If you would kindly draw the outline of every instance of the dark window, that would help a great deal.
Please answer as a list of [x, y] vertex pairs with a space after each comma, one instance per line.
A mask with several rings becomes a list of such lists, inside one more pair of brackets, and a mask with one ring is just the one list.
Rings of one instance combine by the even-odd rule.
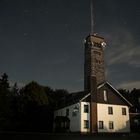
[[94, 52], [94, 53], [100, 56], [101, 54], [101, 52], [95, 51]]
[[109, 129], [114, 129], [114, 126], [113, 121], [109, 121]]
[[77, 116], [77, 113], [73, 111], [72, 114], [73, 117]]
[[126, 108], [122, 108], [122, 115], [126, 115]]
[[97, 64], [101, 64], [101, 61], [97, 59], [95, 60]]
[[138, 98], [138, 103], [140, 103], [140, 98]]
[[103, 121], [99, 121], [99, 129], [104, 129], [104, 126]]
[[88, 105], [84, 105], [84, 112], [87, 113], [89, 112], [89, 106]]
[[66, 112], [66, 116], [69, 116], [69, 109], [67, 107]]
[[84, 120], [84, 128], [89, 128], [89, 121], [88, 120]]
[[108, 107], [108, 114], [113, 114], [113, 108], [112, 107]]

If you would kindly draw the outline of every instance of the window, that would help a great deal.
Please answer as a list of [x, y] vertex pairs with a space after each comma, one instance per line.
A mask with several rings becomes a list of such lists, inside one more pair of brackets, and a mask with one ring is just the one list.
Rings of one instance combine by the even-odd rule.
[[101, 54], [102, 53], [98, 51], [94, 51], [94, 53], [100, 56]]
[[67, 107], [66, 112], [66, 116], [69, 116], [69, 109]]
[[111, 114], [109, 115], [113, 114], [113, 108], [112, 107], [108, 107], [108, 114]]
[[138, 98], [138, 102], [140, 103], [140, 98]]
[[77, 113], [73, 111], [72, 114], [73, 117], [77, 116]]
[[84, 120], [84, 128], [87, 128], [85, 129], [89, 128], [89, 121], [88, 120]]
[[101, 61], [97, 59], [95, 59], [95, 60], [97, 64], [101, 64]]
[[105, 90], [103, 90], [104, 101], [107, 101], [107, 91]]
[[99, 121], [99, 129], [103, 129], [104, 127], [103, 121]]
[[135, 126], [136, 125], [140, 124], [139, 123], [138, 119], [134, 119]]
[[89, 106], [88, 105], [84, 105], [84, 113], [88, 113], [89, 111]]
[[72, 115], [73, 117], [77, 116], [77, 115], [79, 111], [79, 107], [75, 106], [73, 109]]
[[113, 121], [109, 121], [109, 129], [114, 129], [114, 126]]
[[126, 108], [122, 108], [122, 115], [126, 115]]

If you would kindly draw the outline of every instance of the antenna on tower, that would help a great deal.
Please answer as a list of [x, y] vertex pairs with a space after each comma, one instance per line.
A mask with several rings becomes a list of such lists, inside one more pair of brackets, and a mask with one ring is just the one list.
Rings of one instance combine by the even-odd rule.
[[90, 21], [91, 19], [91, 31], [90, 31], [92, 35], [93, 33], [94, 27], [94, 23], [93, 10], [93, 4], [92, 0], [90, 0], [90, 7], [91, 17]]

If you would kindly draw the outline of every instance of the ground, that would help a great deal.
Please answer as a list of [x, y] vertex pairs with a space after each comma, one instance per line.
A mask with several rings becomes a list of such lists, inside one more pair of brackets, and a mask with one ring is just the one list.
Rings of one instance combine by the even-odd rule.
[[55, 134], [39, 133], [27, 133], [21, 132], [23, 133], [11, 132], [0, 132], [0, 140], [6, 139], [10, 140], [8, 139], [15, 140], [29, 140], [27, 139], [33, 140], [31, 139], [36, 140], [64, 140], [62, 139], [67, 140], [138, 140], [140, 139], [140, 135], [139, 134], [135, 134], [123, 135], [125, 134], [117, 135], [109, 135], [105, 134], [99, 135], [95, 134], [97, 135], [89, 134], [88, 135], [82, 134]]

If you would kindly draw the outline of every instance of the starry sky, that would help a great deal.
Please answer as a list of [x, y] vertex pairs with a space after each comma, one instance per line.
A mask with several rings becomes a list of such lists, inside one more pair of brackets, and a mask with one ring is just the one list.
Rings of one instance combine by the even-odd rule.
[[[50, 86], [53, 88], [59, 88], [66, 89], [71, 92], [83, 90], [84, 84], [84, 39], [90, 32], [90, 0], [0, 0], [0, 74], [6, 73], [8, 74], [11, 85], [15, 82], [17, 82], [19, 86], [23, 86], [33, 80], [42, 85]], [[106, 79], [117, 88], [123, 88], [130, 89], [140, 87], [140, 0], [93, 0], [93, 10], [95, 22], [94, 31], [106, 39], [107, 45], [105, 52], [105, 59]]]

